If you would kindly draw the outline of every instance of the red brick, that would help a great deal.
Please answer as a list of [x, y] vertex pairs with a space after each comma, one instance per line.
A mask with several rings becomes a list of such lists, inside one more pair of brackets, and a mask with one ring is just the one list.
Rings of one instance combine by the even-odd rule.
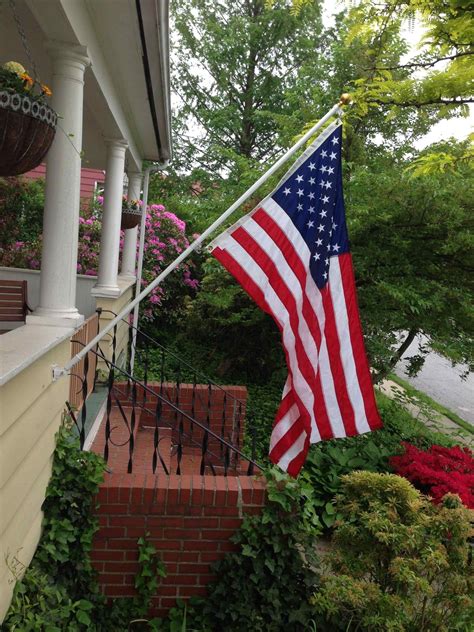
[[100, 580], [101, 578], [101, 583], [108, 585], [123, 585], [124, 581], [124, 575], [121, 573], [116, 574], [112, 573], [105, 573], [101, 575]]
[[178, 505], [179, 501], [179, 493], [181, 481], [181, 477], [177, 475], [169, 475], [168, 490], [167, 505]]
[[149, 538], [153, 545], [157, 550], [181, 550], [181, 542], [176, 540], [177, 541], [167, 540], [154, 540], [153, 538]]
[[251, 504], [252, 500], [253, 484], [251, 477], [241, 476], [239, 480], [241, 488], [242, 496], [242, 500], [244, 504]]
[[136, 487], [131, 489], [130, 503], [133, 505], [141, 505], [143, 502], [143, 488], [141, 487]]
[[118, 500], [120, 503], [124, 503], [129, 504], [130, 500], [130, 495], [131, 491], [129, 487], [124, 487], [122, 486], [118, 491]]
[[120, 523], [124, 526], [142, 527], [144, 528], [146, 524], [146, 517], [141, 515], [134, 515], [130, 516], [126, 516], [120, 519], [123, 521]]
[[98, 537], [103, 538], [114, 538], [118, 537], [120, 538], [125, 536], [125, 528], [115, 527], [104, 527], [99, 529], [98, 533]]
[[184, 549], [187, 551], [208, 551], [215, 550], [217, 546], [215, 542], [200, 540], [188, 540], [182, 544], [184, 544]]
[[210, 506], [214, 506], [215, 488], [215, 477], [211, 476], [203, 476], [203, 505]]
[[123, 560], [125, 556], [124, 551], [116, 550], [99, 550], [93, 549], [90, 554], [92, 560], [100, 560], [104, 561], [109, 560]]
[[190, 574], [195, 574], [195, 575], [203, 573], [209, 573], [209, 564], [195, 564], [191, 563], [187, 564], [180, 563], [178, 568], [179, 568], [179, 575], [185, 574], [183, 575]]
[[205, 596], [207, 592], [207, 587], [203, 586], [180, 586], [178, 589], [178, 593], [179, 597], [183, 598], [189, 598], [195, 596]]
[[227, 488], [227, 484], [226, 477], [222, 476], [216, 476], [215, 479], [216, 488], [215, 501], [216, 506], [222, 506], [226, 504]]
[[185, 524], [186, 527], [191, 528], [199, 529], [204, 528], [219, 528], [219, 518], [215, 517], [209, 517], [211, 518], [205, 517], [204, 518], [198, 517], [194, 517], [189, 520], [189, 524]]
[[107, 504], [107, 499], [108, 495], [107, 492], [107, 488], [103, 486], [100, 486], [98, 493], [96, 496], [97, 502], [100, 504]]
[[193, 476], [184, 474], [181, 477], [180, 501], [180, 504], [189, 504], [191, 500], [192, 480]]
[[239, 529], [242, 523], [242, 519], [236, 518], [231, 518], [223, 517], [221, 518], [220, 519], [220, 527], [224, 529], [231, 529], [235, 530]]
[[179, 558], [179, 562], [198, 562], [199, 560], [199, 553], [195, 552], [191, 552], [183, 551], [182, 553], [181, 551]]
[[206, 540], [228, 540], [235, 532], [235, 530], [227, 530], [206, 530], [202, 532], [202, 538]]
[[157, 527], [170, 527], [183, 528], [185, 519], [182, 517], [162, 516], [160, 517], [150, 517], [147, 522], [148, 528]]
[[165, 610], [161, 610], [161, 612], [167, 611], [168, 610], [175, 606], [176, 604], [177, 599], [175, 598], [169, 598], [163, 597], [161, 600], [161, 607]]
[[231, 551], [231, 552], [239, 550], [239, 546], [229, 541], [225, 542], [221, 542], [218, 544], [219, 550], [220, 551], [224, 551], [226, 552]]
[[227, 501], [227, 506], [236, 506], [238, 501], [240, 487], [239, 486], [239, 480], [237, 477], [229, 476], [227, 482], [228, 486]]
[[198, 577], [199, 581], [199, 585], [203, 586], [207, 586], [210, 582], [216, 579], [216, 576], [213, 574], [200, 574]]
[[113, 539], [109, 540], [108, 544], [108, 548], [112, 550], [123, 549], [128, 549], [130, 550], [137, 549], [137, 543], [135, 539], [127, 539]]
[[117, 515], [119, 514], [124, 515], [128, 515], [128, 505], [124, 504], [108, 504], [106, 505], [101, 505], [98, 511], [101, 514], [113, 514]]
[[217, 560], [222, 559], [222, 554], [215, 550], [216, 551], [210, 552], [201, 551], [200, 556], [201, 562], [207, 562], [211, 563]]
[[183, 585], [195, 585], [198, 583], [197, 579], [198, 579], [196, 575], [184, 575], [180, 574], [172, 575], [171, 574], [164, 578], [164, 582], [167, 585], [174, 585], [178, 586]]
[[104, 593], [108, 596], [112, 597], [127, 596], [135, 596], [136, 593], [134, 589], [129, 586], [111, 585], [104, 585]]
[[136, 574], [139, 569], [139, 565], [137, 561], [124, 562], [122, 561], [114, 562], [110, 561], [104, 563], [104, 568], [105, 572], [110, 573], [114, 573], [129, 574], [131, 573]]
[[157, 477], [155, 489], [155, 501], [154, 501], [156, 505], [162, 506], [166, 505], [167, 495], [168, 481], [168, 477], [164, 476], [165, 475], [161, 475]]
[[143, 503], [146, 504], [150, 503], [150, 504], [154, 502], [155, 492], [156, 477], [152, 475], [147, 475], [146, 480], [146, 485], [144, 482], [143, 497]]

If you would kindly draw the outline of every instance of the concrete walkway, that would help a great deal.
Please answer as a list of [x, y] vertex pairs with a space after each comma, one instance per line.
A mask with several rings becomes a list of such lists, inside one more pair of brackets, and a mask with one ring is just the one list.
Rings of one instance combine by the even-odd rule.
[[446, 435], [450, 437], [454, 440], [467, 446], [474, 451], [474, 435], [469, 432], [447, 417], [432, 409], [425, 403], [408, 396], [404, 388], [390, 380], [385, 380], [376, 387], [387, 396], [396, 400], [409, 411], [412, 416], [432, 430]]

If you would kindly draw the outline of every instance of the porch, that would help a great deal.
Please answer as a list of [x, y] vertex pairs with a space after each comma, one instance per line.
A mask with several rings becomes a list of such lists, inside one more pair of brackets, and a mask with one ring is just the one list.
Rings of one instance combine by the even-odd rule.
[[[40, 537], [42, 513], [41, 508], [50, 474], [55, 435], [67, 401], [78, 391], [74, 378], [53, 379], [53, 367], [67, 362], [90, 332], [99, 329], [132, 298], [136, 275], [137, 228], [126, 230], [120, 269], [119, 258], [123, 186], [127, 174], [129, 199], [140, 199], [144, 160], [165, 165], [171, 156], [168, 56], [168, 3], [155, 0], [93, 2], [88, 0], [17, 0], [13, 14], [7, 2], [0, 6], [0, 44], [2, 61], [14, 60], [29, 68], [33, 57], [41, 80], [52, 88], [52, 106], [59, 116], [59, 125], [46, 161], [46, 180], [41, 271], [0, 269], [0, 278], [27, 280], [31, 311], [25, 322], [0, 337], [1, 362], [0, 479], [0, 622], [8, 607], [13, 588], [6, 560], [16, 557], [27, 567]], [[77, 276], [77, 260], [81, 175], [81, 166], [106, 172], [98, 277]], [[115, 356], [125, 361], [128, 326], [124, 323]], [[16, 27], [19, 20], [30, 48], [23, 47]]]

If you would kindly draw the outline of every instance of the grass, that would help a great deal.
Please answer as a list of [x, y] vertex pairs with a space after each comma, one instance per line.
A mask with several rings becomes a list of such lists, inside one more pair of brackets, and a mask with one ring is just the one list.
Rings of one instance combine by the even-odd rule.
[[416, 398], [437, 412], [451, 420], [469, 433], [474, 435], [474, 428], [470, 423], [460, 417], [455, 413], [437, 402], [421, 391], [417, 390], [405, 380], [392, 373], [387, 377], [391, 380], [396, 383], [404, 389], [409, 397]]

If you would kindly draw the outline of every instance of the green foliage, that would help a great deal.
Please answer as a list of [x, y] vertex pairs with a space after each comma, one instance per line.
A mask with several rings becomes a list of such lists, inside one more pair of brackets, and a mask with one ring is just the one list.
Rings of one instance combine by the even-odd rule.
[[411, 631], [430, 632], [467, 631], [469, 618], [474, 612], [472, 596], [474, 574], [470, 563], [468, 538], [472, 535], [470, 520], [472, 516], [462, 505], [457, 496], [447, 495], [442, 505], [434, 506], [405, 480], [395, 475], [364, 472], [355, 472], [343, 478], [341, 491], [337, 499], [337, 510], [341, 515], [333, 539], [334, 549], [325, 557], [320, 588], [312, 600], [316, 612], [323, 620], [322, 629], [368, 632], [407, 632]]
[[[29, 180], [24, 178], [11, 177], [7, 178], [0, 178], [0, 231], [2, 235], [1, 246], [7, 250], [16, 242], [28, 242], [38, 240], [42, 227], [44, 203], [44, 180]], [[0, 256], [3, 260], [3, 254], [0, 250]]]
[[245, 630], [256, 632], [279, 632], [284, 629], [290, 631], [303, 630], [308, 621], [309, 606], [308, 599], [315, 586], [315, 538], [320, 532], [320, 524], [314, 507], [312, 487], [303, 482], [292, 479], [275, 469], [267, 473], [268, 502], [260, 515], [246, 516], [240, 529], [231, 540], [240, 547], [238, 552], [230, 553], [221, 561], [216, 564], [214, 570], [219, 579], [208, 587], [208, 598], [188, 611], [188, 624], [192, 629], [234, 632]]
[[30, 566], [26, 569], [17, 558], [9, 559], [9, 568], [16, 583], [12, 602], [4, 622], [5, 630], [23, 632], [62, 632], [66, 630], [73, 632], [119, 632], [127, 629], [129, 619], [146, 614], [150, 607], [152, 598], [156, 593], [160, 577], [167, 575], [154, 547], [142, 536], [138, 541], [138, 554], [139, 570], [135, 578], [135, 587], [137, 594], [134, 598], [118, 598], [107, 603], [101, 594], [90, 558], [93, 536], [98, 528], [98, 521], [92, 514], [93, 505], [105, 468], [105, 463], [101, 457], [92, 452], [85, 452], [80, 449], [78, 440], [72, 437], [70, 428], [65, 421], [58, 433], [52, 473], [43, 507], [44, 513], [42, 537]]
[[377, 431], [353, 437], [323, 442], [311, 447], [310, 451], [300, 477], [313, 487], [313, 501], [318, 510], [321, 521], [326, 530], [332, 529], [341, 516], [336, 507], [335, 497], [341, 488], [342, 477], [357, 469], [375, 472], [390, 472], [389, 458], [403, 453], [402, 441], [408, 442], [420, 448], [428, 448], [432, 445], [441, 445], [449, 447], [455, 443], [445, 436], [431, 431], [423, 424], [415, 419], [397, 402], [392, 400], [380, 393], [377, 393], [377, 404], [385, 426]]

